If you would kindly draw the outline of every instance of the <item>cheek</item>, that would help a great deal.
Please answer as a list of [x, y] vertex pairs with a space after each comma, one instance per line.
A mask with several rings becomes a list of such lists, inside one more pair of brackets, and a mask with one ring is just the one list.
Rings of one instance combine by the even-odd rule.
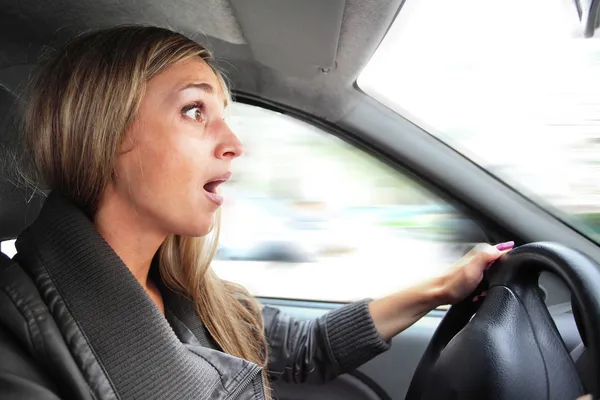
[[170, 175], [174, 176], [179, 174], [196, 184], [207, 179], [207, 175], [210, 174], [211, 152], [211, 147], [209, 141], [200, 138], [181, 135], [173, 139], [170, 148], [170, 154], [165, 154], [162, 158], [165, 171], [168, 170]]
[[162, 140], [152, 143], [140, 144], [129, 158], [127, 168], [134, 173], [129, 173], [130, 178], [135, 178], [139, 182], [138, 188], [155, 196], [159, 193], [161, 198], [187, 196], [190, 192], [194, 192], [207, 178], [209, 164], [210, 144], [203, 140], [183, 135], [176, 135], [167, 140]]

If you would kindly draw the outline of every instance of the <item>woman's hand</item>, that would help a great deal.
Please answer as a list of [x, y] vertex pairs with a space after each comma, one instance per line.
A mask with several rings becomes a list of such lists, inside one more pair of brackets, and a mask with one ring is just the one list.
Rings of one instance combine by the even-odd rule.
[[450, 269], [443, 277], [443, 283], [441, 304], [454, 304], [459, 302], [472, 293], [482, 280], [484, 271], [496, 260], [503, 254], [513, 248], [515, 242], [507, 242], [493, 246], [486, 244], [479, 244], [454, 264]]
[[515, 245], [512, 241], [494, 246], [483, 244], [477, 246], [459, 260], [443, 275], [432, 279], [402, 291], [369, 303], [370, 311], [377, 330], [384, 339], [388, 340], [410, 326], [426, 314], [441, 305], [453, 304], [462, 300], [474, 290], [482, 280], [484, 271], [488, 266]]

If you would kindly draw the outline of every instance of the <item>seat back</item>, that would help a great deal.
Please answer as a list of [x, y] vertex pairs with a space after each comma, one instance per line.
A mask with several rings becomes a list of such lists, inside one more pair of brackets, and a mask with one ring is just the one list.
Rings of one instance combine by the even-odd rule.
[[17, 237], [36, 217], [43, 203], [44, 195], [33, 195], [33, 190], [24, 184], [17, 171], [17, 160], [21, 157], [20, 152], [17, 116], [19, 108], [17, 97], [0, 85], [0, 241]]

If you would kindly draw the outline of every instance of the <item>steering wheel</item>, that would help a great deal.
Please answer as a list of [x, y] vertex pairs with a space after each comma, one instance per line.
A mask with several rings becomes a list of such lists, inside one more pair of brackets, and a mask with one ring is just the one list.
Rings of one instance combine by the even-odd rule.
[[[417, 367], [406, 396], [406, 400], [443, 399], [463, 400], [478, 399], [505, 400], [513, 399], [558, 400], [574, 400], [579, 396], [589, 393], [596, 399], [600, 396], [600, 267], [581, 253], [558, 244], [539, 242], [518, 247], [501, 257], [483, 278], [489, 286], [483, 301], [473, 302], [475, 294], [451, 307], [436, 330]], [[582, 311], [575, 320], [586, 349], [591, 377], [585, 388], [570, 355], [544, 302], [538, 279], [541, 271], [548, 271], [560, 277], [571, 291], [573, 308]]]

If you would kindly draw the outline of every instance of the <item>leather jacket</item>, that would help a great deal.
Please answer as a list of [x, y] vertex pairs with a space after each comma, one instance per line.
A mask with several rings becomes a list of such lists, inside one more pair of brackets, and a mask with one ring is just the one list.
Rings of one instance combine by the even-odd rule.
[[[255, 364], [220, 351], [195, 313], [193, 303], [159, 284], [165, 305], [165, 316], [161, 313], [116, 254], [102, 238], [82, 211], [64, 197], [51, 193], [36, 221], [19, 236], [16, 255], [12, 261], [0, 253], [0, 398], [21, 399], [264, 399], [261, 368]], [[270, 354], [268, 367], [270, 379], [296, 383], [326, 381], [355, 368], [389, 348], [389, 344], [381, 339], [370, 316], [367, 300], [342, 307], [314, 320], [297, 320], [271, 307], [264, 307], [265, 332]]]

